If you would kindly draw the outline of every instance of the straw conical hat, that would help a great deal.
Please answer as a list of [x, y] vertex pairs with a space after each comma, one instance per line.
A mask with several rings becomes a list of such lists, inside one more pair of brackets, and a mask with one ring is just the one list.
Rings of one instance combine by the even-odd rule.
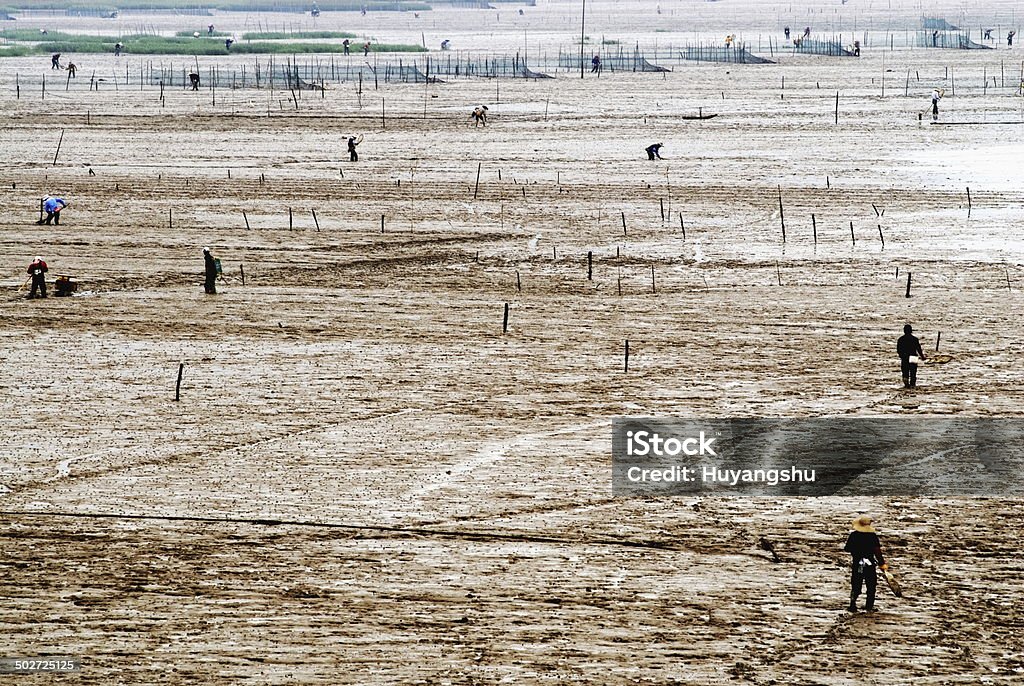
[[876, 532], [872, 526], [873, 518], [869, 515], [861, 515], [853, 521], [852, 526], [855, 531], [870, 533]]

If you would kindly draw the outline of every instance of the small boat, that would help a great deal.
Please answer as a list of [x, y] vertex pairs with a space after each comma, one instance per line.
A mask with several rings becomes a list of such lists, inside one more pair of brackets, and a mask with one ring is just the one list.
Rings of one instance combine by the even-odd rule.
[[680, 118], [684, 120], [701, 120], [710, 119], [719, 115], [717, 113], [705, 115], [701, 113], [697, 115], [681, 115]]

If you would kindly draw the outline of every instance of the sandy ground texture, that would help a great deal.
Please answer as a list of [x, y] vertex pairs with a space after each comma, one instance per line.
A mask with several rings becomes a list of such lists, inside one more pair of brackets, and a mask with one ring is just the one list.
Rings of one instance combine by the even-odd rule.
[[[17, 677], [26, 683], [490, 683], [1015, 684], [1024, 680], [1020, 500], [889, 498], [611, 499], [610, 422], [614, 416], [1021, 416], [1024, 391], [1020, 159], [1024, 143], [1016, 48], [989, 51], [867, 50], [861, 60], [792, 55], [766, 66], [677, 64], [671, 73], [402, 85], [336, 83], [300, 98], [254, 90], [174, 92], [109, 82], [90, 92], [89, 72], [135, 73], [148, 57], [83, 56], [78, 81], [39, 92], [48, 57], [0, 58], [0, 594], [1, 654], [81, 656], [85, 670], [65, 677]], [[872, 512], [907, 597], [881, 592], [877, 614], [848, 615], [845, 534], [859, 512]], [[671, 25], [677, 43], [690, 31], [774, 33], [824, 4], [761, 15], [725, 2], [687, 4], [694, 25]], [[515, 50], [524, 34], [504, 7], [499, 13], [442, 11], [467, 38], [499, 24], [480, 48]], [[893, 346], [908, 320], [944, 362], [922, 367], [917, 391], [902, 391]], [[25, 268], [36, 254], [81, 284], [76, 298], [26, 301]], [[889, 11], [856, 9], [877, 40], [918, 20], [919, 7]], [[408, 15], [351, 19], [388, 40], [419, 34]], [[653, 2], [621, 38], [653, 42], [674, 15], [653, 15]], [[553, 39], [570, 43], [575, 6], [542, 6]], [[202, 246], [222, 258], [226, 277], [215, 297], [202, 291]], [[70, 199], [61, 227], [34, 224], [44, 192]], [[947, 89], [938, 126], [918, 118], [935, 86]], [[595, 3], [595, 31], [617, 36], [612, 3]], [[1011, 22], [1009, 4], [992, 3], [965, 18]], [[487, 128], [472, 128], [467, 113], [481, 102], [491, 109]], [[343, 138], [362, 133], [359, 163], [348, 162]], [[243, 30], [255, 16], [217, 16], [223, 27]], [[161, 30], [190, 28], [185, 19], [146, 18]], [[234, 55], [206, 62], [226, 70], [250, 63]], [[644, 146], [663, 141], [663, 162], [646, 161]], [[762, 535], [774, 543], [780, 563], [757, 546]], [[180, 400], [173, 401], [179, 362], [185, 364]], [[680, 118], [698, 111], [720, 115], [704, 122]]]

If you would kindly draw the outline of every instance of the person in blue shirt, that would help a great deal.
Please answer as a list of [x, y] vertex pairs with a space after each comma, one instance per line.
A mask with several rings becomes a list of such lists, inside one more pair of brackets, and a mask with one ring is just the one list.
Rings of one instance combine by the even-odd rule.
[[63, 208], [67, 206], [67, 202], [62, 198], [58, 198], [47, 195], [43, 199], [43, 209], [47, 214], [46, 218], [37, 222], [37, 224], [52, 224], [59, 225], [60, 213]]

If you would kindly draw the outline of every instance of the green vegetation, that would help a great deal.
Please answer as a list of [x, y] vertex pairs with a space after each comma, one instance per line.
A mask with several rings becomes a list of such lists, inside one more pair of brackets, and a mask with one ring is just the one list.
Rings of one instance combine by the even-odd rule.
[[26, 46], [8, 45], [0, 45], [0, 57], [12, 57], [23, 56], [31, 54], [32, 50]]
[[356, 34], [348, 32], [332, 31], [300, 31], [291, 33], [283, 32], [253, 32], [243, 33], [242, 40], [272, 40], [295, 39], [307, 39], [356, 38]]
[[[143, 35], [129, 35], [118, 38], [107, 36], [82, 35], [53, 32], [44, 36], [33, 30], [16, 30], [12, 31], [0, 31], [0, 38], [23, 42], [34, 42], [34, 46], [14, 45], [10, 47], [20, 50], [18, 54], [39, 53], [92, 53], [113, 52], [115, 43], [121, 41], [127, 54], [210, 55], [243, 54], [286, 54], [339, 53], [343, 51], [341, 43], [308, 43], [281, 41], [236, 42], [229, 51], [222, 40], [197, 38], [191, 35], [170, 37]], [[421, 45], [373, 43], [371, 49], [375, 52], [426, 52]], [[4, 55], [15, 54], [7, 50]]]
[[603, 39], [602, 41], [602, 45], [619, 45], [620, 41], [619, 40], [611, 39]]
[[214, 31], [211, 35], [204, 26], [202, 29], [197, 29], [194, 31], [178, 31], [175, 35], [178, 37], [186, 37], [195, 38], [194, 33], [199, 32], [200, 37], [213, 38], [226, 38], [232, 35], [231, 33], [219, 31]]
[[72, 40], [78, 38], [93, 38], [97, 40], [102, 40], [102, 37], [96, 36], [80, 36], [58, 31], [52, 31], [42, 35], [39, 29], [4, 29], [0, 31], [0, 39], [5, 39], [11, 41], [27, 42]]
[[[11, 11], [22, 10], [53, 10], [75, 12], [99, 12], [108, 13], [117, 9], [126, 10], [175, 10], [187, 5], [188, 9], [251, 12], [293, 12], [308, 13], [312, 4], [312, 0], [189, 0], [184, 3], [180, 0], [118, 0], [117, 5], [91, 0], [5, 0], [11, 5]], [[432, 9], [427, 3], [398, 0], [370, 0], [364, 3], [359, 0], [318, 0], [318, 6], [323, 11], [358, 11], [365, 5], [369, 11], [422, 11]]]

